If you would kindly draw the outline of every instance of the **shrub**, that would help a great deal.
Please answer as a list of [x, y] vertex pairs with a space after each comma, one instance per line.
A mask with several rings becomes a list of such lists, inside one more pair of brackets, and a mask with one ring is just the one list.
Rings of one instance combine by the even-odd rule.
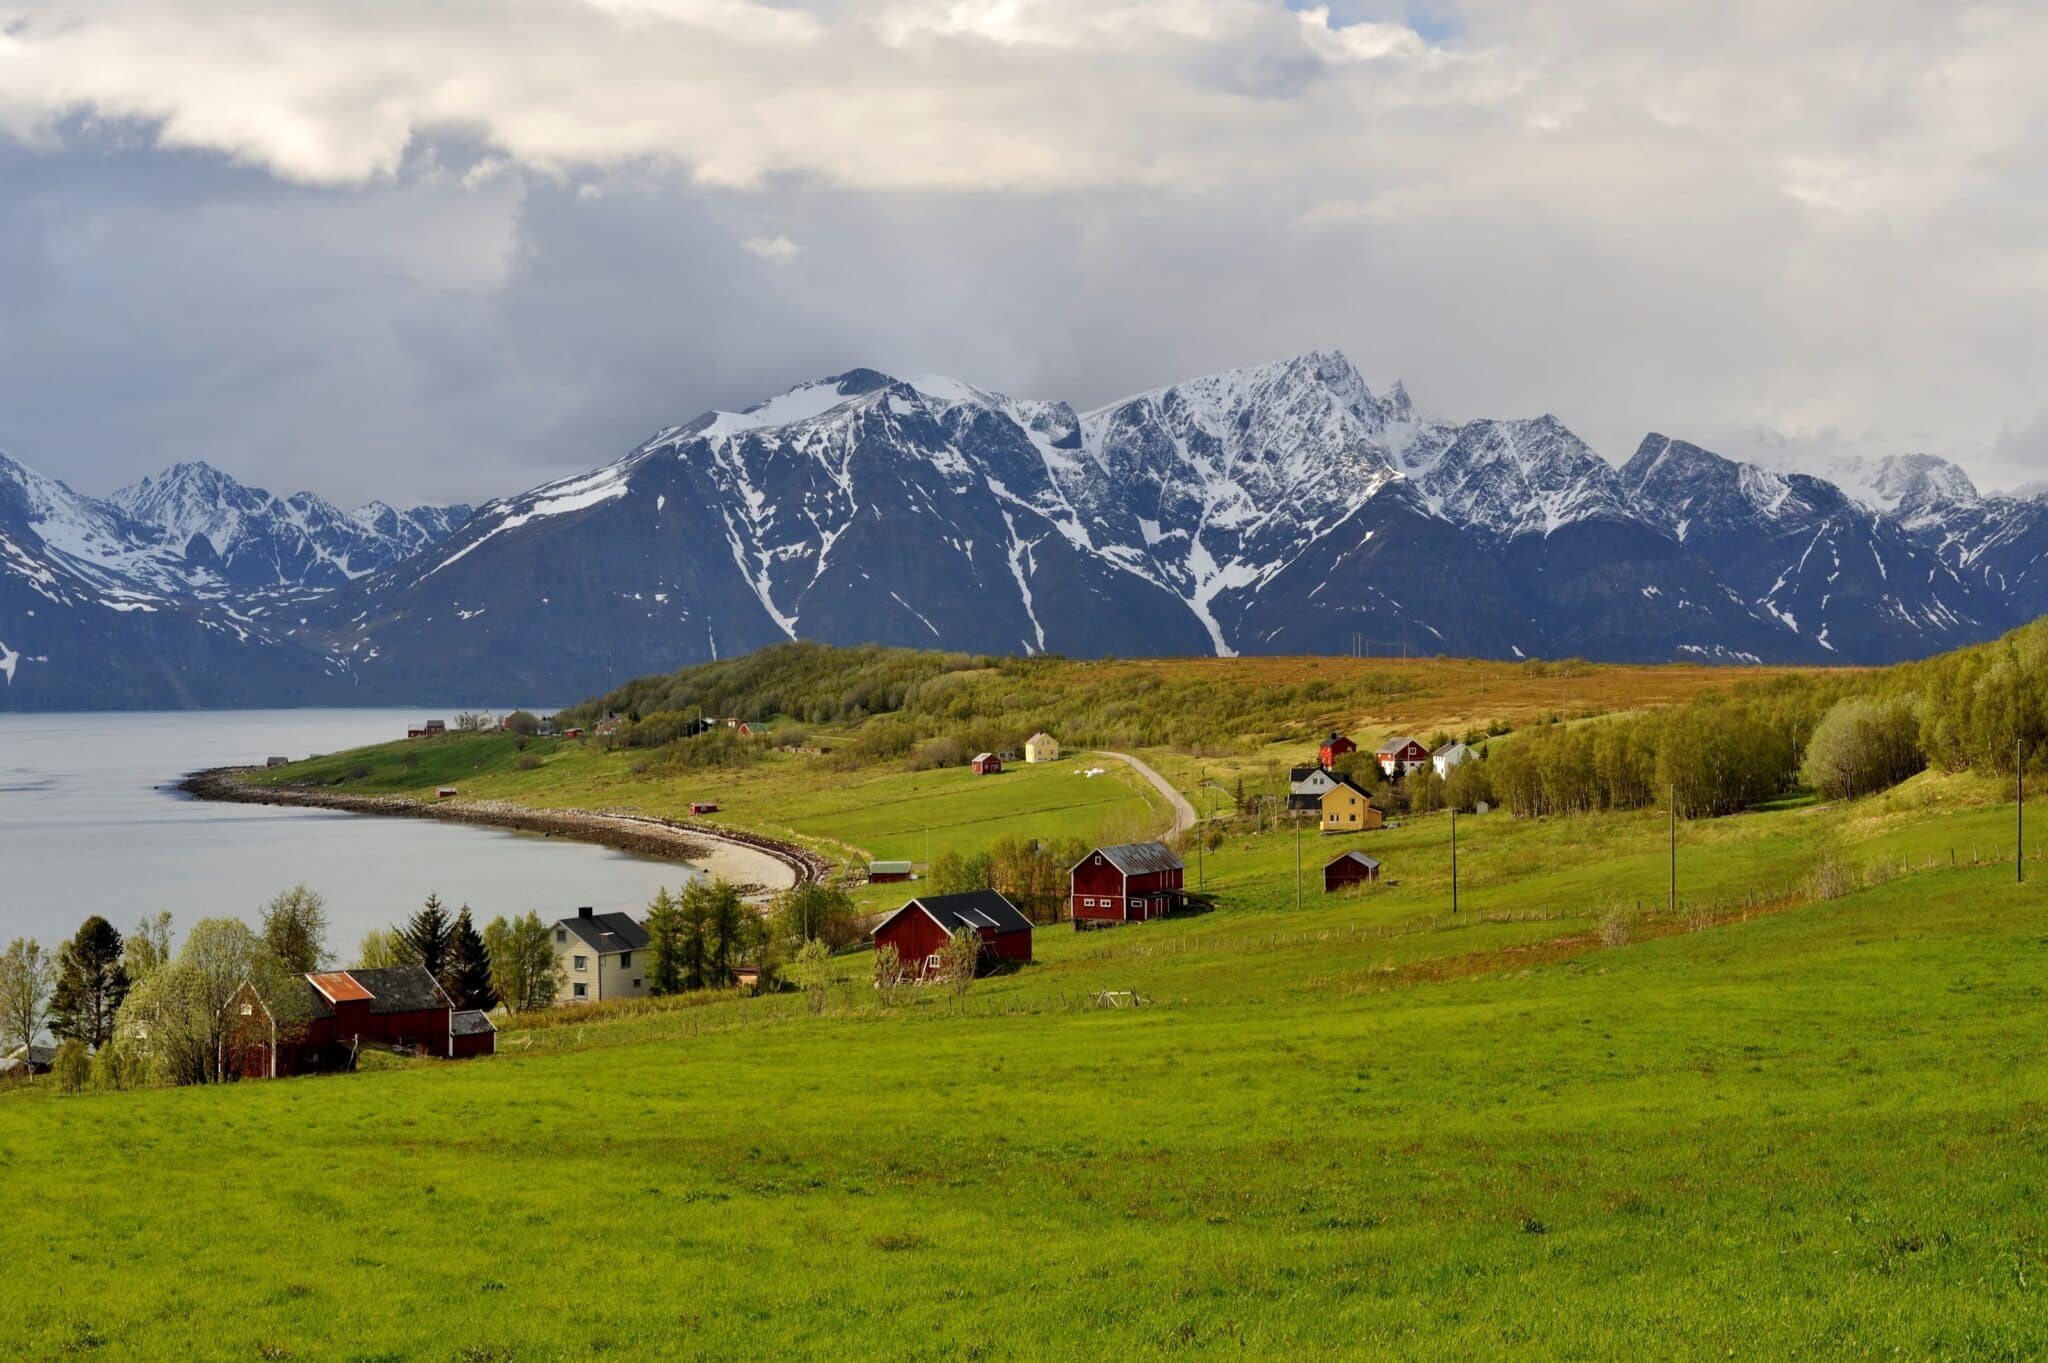
[[537, 754], [525, 753], [516, 759], [514, 765], [515, 769], [521, 772], [539, 770], [543, 764], [541, 759]]
[[51, 1076], [58, 1090], [68, 1093], [81, 1092], [91, 1079], [92, 1064], [84, 1043], [76, 1038], [67, 1038], [58, 1045], [52, 1064]]
[[1599, 942], [1605, 947], [1617, 948], [1626, 944], [1629, 939], [1629, 924], [1626, 916], [1618, 910], [1609, 913], [1602, 919], [1598, 931]]
[[1818, 723], [1807, 746], [1801, 769], [1801, 779], [1814, 790], [1831, 799], [1852, 799], [1888, 788], [1923, 770], [1926, 759], [1920, 745], [1920, 721], [1911, 702], [1903, 697], [1881, 702], [1851, 696], [1836, 703]]

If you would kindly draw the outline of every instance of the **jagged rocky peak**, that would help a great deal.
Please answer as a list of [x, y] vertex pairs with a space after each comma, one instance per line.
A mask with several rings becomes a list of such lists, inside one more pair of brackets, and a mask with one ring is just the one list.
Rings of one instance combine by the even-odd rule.
[[1548, 414], [1534, 419], [1472, 421], [1459, 426], [1438, 425], [1425, 428], [1399, 447], [1403, 471], [1413, 479], [1436, 510], [1458, 523], [1510, 538], [1531, 533], [1547, 534], [1581, 520], [1630, 516], [1628, 501], [1615, 470], [1556, 417]]
[[1947, 507], [1971, 505], [1982, 499], [1978, 489], [1967, 473], [1953, 462], [1932, 454], [1914, 453], [1874, 457], [1854, 456], [1835, 459], [1816, 472], [1867, 509], [1907, 519]]

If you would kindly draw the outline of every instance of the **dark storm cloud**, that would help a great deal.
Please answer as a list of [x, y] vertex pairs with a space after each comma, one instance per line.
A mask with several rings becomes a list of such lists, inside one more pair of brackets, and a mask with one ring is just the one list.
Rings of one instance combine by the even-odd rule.
[[1959, 458], [1991, 486], [2039, 474], [2038, 330], [2047, 283], [2038, 59], [2048, 51], [2048, 20], [2017, 3], [1950, 12], [1899, 3], [1664, 6], [1653, 23], [1619, 0], [1545, 6], [1165, 0], [869, 0], [809, 8], [724, 0], [523, 0], [517, 32], [488, 4], [235, 5], [0, 3], [0, 448], [97, 492], [181, 458], [204, 458], [279, 491], [308, 486], [339, 499], [483, 498], [614, 457], [659, 427], [853, 365], [952, 374], [993, 388], [1090, 404], [1203, 371], [1333, 345], [1444, 416], [1556, 413], [1618, 459], [1652, 426], [1739, 454], [1798, 459], [1925, 448]]

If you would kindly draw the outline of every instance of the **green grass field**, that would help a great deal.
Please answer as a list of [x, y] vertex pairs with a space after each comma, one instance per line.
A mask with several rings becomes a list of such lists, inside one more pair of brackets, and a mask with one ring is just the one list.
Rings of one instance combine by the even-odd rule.
[[[1232, 837], [1200, 862], [1217, 911], [1102, 934], [1040, 929], [1036, 964], [957, 997], [926, 989], [890, 1006], [863, 985], [859, 952], [817, 1013], [800, 997], [667, 999], [607, 1021], [508, 1025], [497, 1059], [217, 1089], [0, 1098], [8, 1273], [0, 1273], [0, 1355], [9, 1358], [447, 1360], [842, 1358], [2032, 1358], [2047, 1352], [2048, 1035], [2043, 1031], [2048, 889], [2013, 885], [2012, 808], [1988, 780], [1930, 775], [1849, 808], [1800, 803], [1680, 828], [1681, 913], [1665, 915], [1666, 826], [1652, 814], [1556, 821], [1460, 820], [1462, 912], [1450, 915], [1444, 815], [1358, 839], [1303, 838], [1309, 890], [1294, 910], [1291, 836]], [[886, 853], [905, 832], [887, 803], [987, 814], [995, 824], [1094, 817], [1053, 791], [1085, 783], [1062, 765], [963, 788], [955, 773], [894, 774], [808, 792], [798, 818]], [[1358, 897], [1317, 894], [1321, 861], [1352, 844], [1385, 858], [1391, 883]], [[1824, 857], [1889, 876], [1847, 897], [1811, 903], [1801, 887]], [[1147, 1008], [1094, 1007], [1102, 990], [1137, 991]], [[736, 817], [759, 818], [754, 794], [719, 791]]]

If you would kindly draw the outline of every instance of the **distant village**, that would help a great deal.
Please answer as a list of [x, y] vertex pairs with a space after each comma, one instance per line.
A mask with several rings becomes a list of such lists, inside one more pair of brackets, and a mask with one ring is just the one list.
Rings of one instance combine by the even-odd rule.
[[[221, 1078], [257, 1079], [353, 1070], [365, 1049], [448, 1061], [490, 1056], [497, 1050], [499, 997], [486, 986], [464, 991], [437, 962], [411, 960], [345, 970], [318, 969], [242, 982], [223, 1005], [218, 1023]], [[882, 963], [876, 982], [918, 984], [1016, 969], [1032, 961], [1036, 920], [1002, 891], [980, 888], [956, 892], [913, 894], [860, 935]], [[1462, 741], [1448, 741], [1432, 750], [1408, 735], [1391, 735], [1365, 756], [1351, 737], [1333, 731], [1319, 743], [1311, 761], [1288, 769], [1285, 818], [1326, 835], [1355, 836], [1393, 826], [1357, 774], [1367, 758], [1390, 783], [1430, 768], [1440, 779], [1481, 754]], [[545, 984], [531, 1004], [570, 1008], [646, 998], [659, 992], [649, 966], [658, 947], [648, 921], [587, 906], [532, 929], [545, 937]], [[1188, 889], [1183, 855], [1163, 839], [1091, 847], [1064, 869], [1065, 896], [1053, 918], [1082, 931], [1143, 924], [1209, 906], [1206, 896]], [[1039, 730], [1012, 751], [975, 752], [964, 765], [975, 778], [999, 777], [1008, 765], [1059, 762], [1062, 749], [1055, 736]], [[1359, 891], [1382, 880], [1382, 860], [1354, 845], [1324, 861], [1323, 894]], [[503, 719], [467, 714], [457, 718], [456, 733], [515, 728], [530, 736], [578, 740], [585, 730], [518, 712]], [[61, 1048], [30, 1041], [0, 1057], [0, 1080], [44, 1075], [62, 1063]], [[910, 883], [931, 871], [907, 860], [872, 860], [858, 874], [868, 884]], [[429, 719], [407, 728], [407, 740], [431, 740], [451, 733], [447, 720]], [[746, 720], [704, 717], [692, 724], [690, 736], [724, 726], [751, 736]], [[738, 965], [726, 981], [746, 989], [763, 984], [759, 968]], [[591, 727], [589, 737], [609, 737], [626, 721], [611, 713]], [[718, 812], [716, 800], [691, 801], [693, 816]], [[455, 798], [457, 787], [441, 786], [438, 798]]]

